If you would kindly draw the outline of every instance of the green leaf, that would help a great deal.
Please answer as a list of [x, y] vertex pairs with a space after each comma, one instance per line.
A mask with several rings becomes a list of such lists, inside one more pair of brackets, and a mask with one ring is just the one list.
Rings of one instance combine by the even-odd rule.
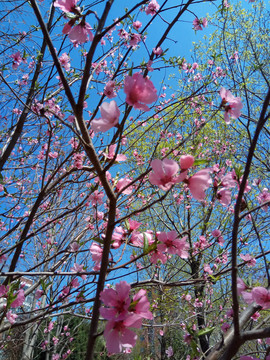
[[196, 159], [194, 162], [193, 166], [196, 166], [204, 164], [208, 164], [209, 161], [205, 159]]
[[94, 237], [90, 239], [93, 240], [101, 244], [105, 244], [104, 243], [103, 239], [101, 239], [98, 237]]
[[216, 276], [210, 275], [209, 276], [210, 279], [211, 277], [212, 283], [216, 283], [219, 279], [220, 281], [220, 276], [214, 277]]
[[143, 233], [143, 237], [144, 241], [143, 251], [144, 253], [148, 253], [149, 251], [148, 252], [149, 247], [149, 243], [145, 233]]
[[243, 167], [240, 165], [236, 165], [234, 169], [238, 180], [239, 179], [240, 179], [243, 173]]
[[128, 231], [130, 231], [130, 227], [129, 222], [126, 218], [124, 222], [126, 228], [127, 228]]
[[209, 327], [202, 329], [197, 332], [197, 335], [200, 336], [206, 335], [212, 333], [212, 332], [215, 328], [215, 326], [213, 327]]
[[66, 16], [71, 19], [76, 19], [77, 17], [78, 16], [72, 13], [68, 12], [64, 14], [66, 15], [64, 16]]

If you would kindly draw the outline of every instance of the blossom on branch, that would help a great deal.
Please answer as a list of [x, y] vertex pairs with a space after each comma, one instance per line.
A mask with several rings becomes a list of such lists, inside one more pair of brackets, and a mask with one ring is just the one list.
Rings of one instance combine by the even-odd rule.
[[208, 24], [207, 18], [199, 19], [200, 18], [195, 18], [193, 22], [193, 26], [194, 30], [203, 30], [203, 27], [206, 28]]
[[147, 111], [151, 109], [145, 104], [150, 104], [158, 99], [157, 92], [153, 84], [147, 76], [145, 79], [141, 73], [136, 73], [131, 76], [126, 76], [124, 83], [124, 91], [126, 95], [126, 103], [132, 106], [136, 109]]
[[11, 323], [9, 324], [14, 324], [16, 321], [16, 317], [17, 319], [18, 315], [11, 312], [11, 310], [7, 312], [6, 316], [7, 320]]
[[67, 53], [63, 53], [59, 58], [59, 61], [62, 66], [63, 66], [66, 71], [69, 71], [70, 69], [70, 58], [68, 54]]
[[15, 301], [14, 299], [10, 306], [12, 308], [16, 308], [23, 305], [23, 304], [25, 300], [24, 292], [23, 289], [20, 289], [16, 295]]
[[230, 117], [234, 119], [237, 119], [241, 114], [241, 110], [243, 107], [243, 105], [240, 97], [236, 97], [232, 95], [230, 91], [225, 89], [223, 86], [220, 91], [220, 95], [222, 99], [221, 107], [222, 106], [223, 106], [225, 110], [225, 112], [224, 119], [227, 124], [230, 124]]
[[111, 80], [107, 82], [104, 88], [104, 95], [105, 95], [109, 98], [113, 98], [117, 96], [116, 92], [115, 91], [115, 81], [114, 81]]
[[119, 194], [121, 192], [126, 195], [127, 195], [131, 194], [133, 190], [133, 186], [128, 186], [132, 181], [132, 180], [126, 177], [124, 178], [119, 179], [116, 185], [116, 190]]
[[270, 291], [263, 287], [254, 287], [251, 292], [253, 301], [254, 301], [264, 309], [269, 309], [270, 307]]
[[131, 286], [125, 281], [121, 281], [120, 283], [116, 284], [115, 289], [110, 288], [102, 291], [100, 295], [100, 300], [106, 305], [100, 308], [100, 314], [108, 321], [105, 327], [104, 334], [108, 351], [111, 354], [119, 353], [135, 346], [137, 338], [137, 335], [129, 328], [140, 328], [142, 323], [142, 319], [152, 319], [153, 315], [149, 310], [150, 305], [146, 296], [146, 291], [142, 289], [135, 295], [131, 302], [130, 293]]
[[137, 335], [133, 331], [129, 329], [129, 327], [136, 328], [141, 328], [141, 319], [138, 319], [135, 315], [131, 315], [123, 320], [118, 321], [116, 320], [109, 320], [105, 327], [104, 334], [103, 334], [106, 341], [106, 346], [109, 353], [110, 354], [120, 353], [127, 348], [131, 348], [135, 346], [137, 338]]
[[186, 176], [186, 172], [182, 173], [182, 174], [177, 176], [178, 170], [179, 172], [179, 167], [177, 163], [173, 160], [171, 160], [166, 158], [163, 160], [156, 159], [151, 162], [151, 166], [153, 170], [149, 175], [149, 180], [151, 184], [156, 185], [161, 189], [165, 191], [169, 190], [174, 184], [178, 183], [183, 180]]
[[148, 16], [150, 14], [151, 16], [155, 15], [157, 11], [158, 11], [160, 7], [156, 0], [151, 0], [145, 10], [145, 11]]
[[158, 239], [161, 243], [157, 245], [157, 249], [161, 252], [163, 252], [171, 254], [176, 254], [182, 258], [188, 258], [189, 256], [188, 252], [189, 248], [189, 244], [186, 241], [187, 236], [181, 239], [178, 239], [178, 235], [176, 231], [171, 231], [169, 232], [160, 232], [157, 236]]
[[22, 59], [21, 55], [19, 51], [15, 53], [10, 56], [13, 60], [12, 69], [15, 70], [16, 70], [23, 60], [23, 57]]
[[75, 10], [78, 0], [57, 0], [54, 2], [54, 6], [57, 7], [64, 12], [73, 12]]
[[84, 43], [88, 41], [88, 38], [92, 41], [94, 37], [91, 31], [92, 29], [92, 27], [87, 22], [83, 21], [82, 21], [77, 25], [75, 26], [71, 29], [68, 32], [69, 37], [72, 42], [73, 42], [74, 46]]
[[[268, 190], [268, 188], [263, 188], [262, 192], [261, 193], [257, 198], [259, 202], [259, 204], [262, 204], [270, 202], [270, 194]], [[266, 211], [268, 210], [268, 206], [267, 204], [263, 206], [261, 207]]]
[[120, 115], [120, 111], [115, 101], [113, 100], [109, 103], [104, 102], [100, 107], [101, 117], [101, 118], [92, 120], [91, 125], [92, 130], [96, 132], [105, 132], [107, 131], [118, 124], [119, 117]]
[[212, 182], [210, 175], [211, 170], [209, 169], [202, 169], [196, 173], [187, 180], [186, 181], [188, 185], [188, 187], [192, 195], [195, 199], [200, 201], [204, 200], [205, 196], [205, 191], [211, 186]]
[[182, 171], [186, 170], [192, 167], [194, 163], [195, 160], [193, 156], [191, 155], [182, 155], [180, 158], [180, 166]]

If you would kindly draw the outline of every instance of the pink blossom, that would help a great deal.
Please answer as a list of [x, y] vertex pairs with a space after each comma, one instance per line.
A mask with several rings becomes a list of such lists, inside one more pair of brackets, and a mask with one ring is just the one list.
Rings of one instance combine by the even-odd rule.
[[115, 101], [113, 100], [109, 103], [104, 102], [100, 107], [101, 117], [102, 118], [92, 120], [91, 125], [92, 130], [96, 132], [105, 132], [107, 131], [118, 124], [119, 117], [120, 115], [120, 111]]
[[134, 231], [132, 234], [130, 241], [132, 245], [143, 248], [145, 245], [146, 242], [148, 246], [153, 244], [155, 240], [153, 238], [152, 232], [150, 231], [148, 231], [141, 233]]
[[0, 297], [5, 296], [7, 295], [9, 288], [9, 286], [5, 287], [4, 285], [0, 285]]
[[241, 259], [247, 262], [248, 267], [252, 267], [256, 265], [256, 259], [249, 254], [243, 255], [244, 254], [240, 254]]
[[124, 91], [127, 96], [126, 99], [126, 103], [132, 106], [136, 109], [147, 111], [151, 109], [145, 104], [150, 104], [158, 99], [157, 92], [152, 82], [146, 77], [145, 79], [141, 73], [135, 73], [132, 77], [128, 75], [125, 79], [124, 84]]
[[199, 235], [199, 241], [194, 243], [194, 248], [196, 249], [200, 249], [202, 250], [208, 247], [209, 245], [208, 241], [207, 241], [205, 236], [201, 235], [200, 237]]
[[[84, 266], [82, 265], [78, 265], [80, 264], [75, 263], [71, 269], [72, 272], [78, 273], [82, 273], [84, 272], [84, 268], [83, 270]], [[83, 280], [86, 280], [87, 276], [85, 275], [80, 275]]]
[[220, 230], [216, 229], [214, 230], [213, 230], [211, 234], [212, 234], [213, 237], [217, 237], [217, 238], [222, 235], [221, 234]]
[[60, 64], [64, 67], [66, 71], [69, 71], [70, 69], [70, 59], [69, 55], [66, 54], [68, 53], [63, 53], [59, 58], [59, 60]]
[[209, 187], [212, 183], [212, 178], [211, 180], [210, 174], [211, 170], [209, 169], [204, 169], [199, 171], [187, 180], [188, 187], [191, 192], [192, 196], [197, 200], [201, 201], [204, 200], [205, 196], [205, 192]]
[[23, 289], [20, 289], [17, 294], [17, 296], [15, 300], [14, 299], [10, 306], [12, 308], [18, 308], [16, 307], [22, 306], [25, 300], [24, 292]]
[[219, 236], [218, 239], [218, 244], [221, 246], [223, 246], [225, 241], [223, 237], [224, 236]]
[[217, 193], [217, 198], [222, 205], [225, 206], [229, 206], [231, 202], [231, 191], [228, 189], [224, 187], [225, 188], [221, 188]]
[[159, 251], [171, 254], [176, 254], [180, 256], [182, 258], [188, 258], [189, 256], [188, 252], [189, 248], [189, 244], [186, 241], [187, 236], [181, 239], [178, 239], [178, 235], [176, 231], [171, 231], [169, 232], [160, 232], [157, 236], [158, 240], [162, 243], [157, 245], [157, 248]]
[[210, 275], [214, 273], [213, 272], [209, 264], [204, 264], [204, 271], [210, 274]]
[[113, 354], [122, 352], [126, 348], [131, 348], [135, 346], [137, 338], [136, 334], [127, 327], [132, 327], [139, 328], [141, 325], [141, 320], [136, 317], [132, 315], [123, 320], [111, 320], [107, 322], [104, 332], [104, 337], [106, 340], [106, 346], [109, 354]]
[[155, 15], [157, 11], [158, 11], [160, 7], [156, 0], [151, 0], [147, 7], [146, 7], [145, 11], [148, 16], [150, 14], [151, 16]]
[[[262, 191], [262, 192], [257, 198], [259, 202], [259, 204], [263, 204], [269, 202], [270, 202], [270, 193], [268, 192], [268, 188], [264, 188]], [[263, 208], [265, 212], [266, 211], [268, 210], [268, 205], [265, 205], [261, 208]]]
[[163, 51], [161, 47], [158, 47], [153, 49], [153, 53], [157, 56], [161, 56], [163, 53]]
[[73, 12], [75, 8], [78, 1], [79, 0], [57, 0], [54, 2], [54, 6], [59, 8], [64, 12]]
[[[115, 155], [115, 150], [117, 146], [117, 144], [112, 144], [114, 145], [110, 145], [108, 150], [108, 154], [104, 153], [103, 154], [106, 158], [111, 159], [113, 159]], [[117, 162], [125, 161], [128, 158], [125, 155], [121, 154], [117, 154], [115, 160]]]
[[79, 246], [78, 242], [72, 242], [70, 245], [70, 251], [73, 252], [77, 252], [79, 250], [80, 244]]
[[228, 331], [230, 327], [229, 323], [225, 323], [227, 322], [223, 323], [223, 326], [222, 324], [221, 328], [224, 333]]
[[102, 291], [100, 295], [100, 300], [104, 303], [106, 307], [101, 307], [100, 312], [103, 317], [108, 320], [121, 320], [125, 319], [128, 313], [128, 309], [131, 302], [129, 295], [130, 291], [130, 285], [126, 281], [122, 281], [116, 284], [115, 289], [110, 288]]
[[135, 21], [135, 23], [134, 21], [132, 25], [134, 29], [138, 31], [141, 27], [142, 25], [143, 24], [139, 21]]
[[153, 61], [149, 60], [147, 63], [147, 69], [150, 73], [151, 72], [155, 70], [152, 68]]
[[77, 278], [76, 278], [72, 280], [70, 284], [71, 288], [73, 288], [77, 289], [80, 285], [80, 284]]
[[104, 193], [102, 192], [97, 191], [99, 190], [95, 190], [94, 193], [89, 196], [89, 200], [90, 200], [93, 206], [97, 206], [99, 204], [103, 204]]
[[124, 241], [125, 240], [126, 232], [122, 227], [123, 226], [118, 226], [120, 227], [115, 227], [115, 229], [112, 235], [112, 239], [114, 242], [112, 244], [112, 248], [116, 249], [120, 247]]
[[259, 312], [258, 311], [254, 313], [251, 317], [253, 321], [257, 321], [260, 317], [261, 316]]
[[149, 175], [149, 180], [151, 184], [156, 185], [161, 189], [165, 191], [169, 190], [174, 184], [178, 183], [184, 179], [186, 175], [186, 173], [182, 173], [181, 175], [177, 176], [176, 177], [178, 170], [179, 172], [179, 167], [177, 163], [173, 160], [171, 160], [166, 158], [163, 160], [156, 159], [151, 162], [151, 166], [153, 170]]
[[193, 22], [193, 26], [194, 30], [203, 30], [203, 27], [207, 27], [208, 23], [207, 18], [200, 19], [196, 18], [195, 18]]
[[[243, 106], [242, 102], [240, 97], [236, 97], [232, 95], [230, 91], [225, 89], [223, 86], [220, 91], [220, 95], [222, 99], [222, 101], [221, 105], [224, 107], [225, 111], [224, 119], [227, 124], [229, 124], [230, 120], [229, 116], [234, 119], [237, 119], [241, 114], [241, 110]], [[228, 105], [225, 104], [229, 103], [228, 104]]]
[[73, 24], [74, 26], [74, 22], [75, 21], [71, 20], [69, 22], [65, 24], [62, 30], [62, 33], [65, 34], [69, 34], [70, 30], [71, 31]]
[[241, 278], [237, 278], [237, 291], [238, 295], [241, 295], [243, 291], [245, 291], [247, 288], [246, 284], [244, 282]]
[[142, 318], [148, 319], [151, 320], [153, 319], [153, 316], [149, 309], [150, 308], [150, 304], [147, 298], [146, 294], [146, 290], [142, 289], [133, 297], [133, 300], [130, 306], [129, 310], [133, 313]]
[[190, 344], [192, 340], [192, 338], [191, 334], [187, 333], [184, 335], [184, 342], [188, 344]]
[[102, 257], [103, 250], [101, 246], [97, 243], [93, 242], [90, 248], [90, 252], [92, 257], [92, 259], [95, 263], [95, 265], [93, 269], [95, 271], [99, 271], [100, 269], [100, 264]]
[[131, 232], [139, 228], [142, 223], [137, 222], [136, 220], [128, 219], [128, 221], [129, 231]]
[[195, 160], [193, 156], [191, 155], [182, 155], [180, 158], [180, 164], [181, 170], [186, 170], [192, 167], [194, 163]]
[[147, 299], [145, 290], [141, 290], [133, 297], [133, 301], [131, 303], [130, 294], [130, 285], [124, 281], [119, 282], [121, 283], [116, 284], [115, 289], [109, 288], [102, 291], [100, 295], [100, 298], [103, 302], [105, 306], [100, 308], [100, 313], [105, 319], [109, 320], [106, 325], [104, 332], [104, 336], [106, 340], [106, 345], [109, 353], [111, 354], [120, 352], [126, 349], [130, 349], [135, 345], [137, 337], [135, 333], [128, 328], [140, 328], [142, 323], [142, 318], [152, 319], [153, 317], [149, 309], [150, 304]]
[[221, 178], [221, 184], [223, 187], [230, 188], [234, 188], [237, 184], [235, 172], [231, 171], [233, 172], [229, 172]]
[[128, 40], [129, 36], [128, 32], [126, 30], [122, 29], [120, 29], [119, 31], [118, 29], [118, 34], [121, 39]]
[[[122, 178], [118, 180], [116, 187], [116, 189], [118, 193], [121, 192], [126, 195], [127, 195], [131, 194], [133, 190], [133, 186], [126, 187], [133, 181], [131, 179], [127, 178]], [[123, 191], [121, 190], [124, 189]]]
[[44, 295], [44, 291], [41, 289], [37, 289], [35, 293], [35, 297], [34, 295], [35, 299], [38, 299]]
[[167, 355], [168, 358], [172, 357], [174, 354], [172, 346], [169, 346], [167, 350], [165, 351]]
[[253, 301], [254, 301], [264, 309], [269, 309], [270, 307], [270, 291], [265, 288], [261, 287], [254, 287], [251, 292]]
[[131, 35], [130, 33], [129, 40], [129, 45], [132, 46], [136, 46], [141, 40], [141, 35], [139, 34], [132, 33]]
[[15, 53], [10, 56], [13, 60], [12, 69], [15, 70], [16, 70], [23, 60], [23, 57], [22, 59], [21, 55], [19, 51]]
[[51, 321], [48, 326], [48, 327], [44, 329], [44, 333], [48, 333], [52, 331], [54, 327], [54, 323], [55, 322]]
[[6, 315], [7, 319], [10, 323], [10, 324], [14, 324], [16, 321], [16, 317], [17, 319], [18, 315], [11, 312], [11, 311], [12, 310], [8, 311]]
[[150, 259], [151, 263], [155, 264], [160, 260], [162, 264], [166, 263], [167, 259], [167, 258], [166, 254], [165, 254], [157, 249], [155, 250], [150, 253], [151, 257]]
[[56, 159], [57, 158], [59, 154], [56, 152], [49, 152], [48, 156], [50, 157], [48, 158]]
[[114, 81], [111, 80], [107, 82], [104, 88], [104, 95], [108, 97], [109, 98], [113, 98], [117, 96], [117, 95], [115, 91], [115, 81]]
[[70, 39], [73, 43], [76, 47], [76, 45], [84, 43], [88, 41], [88, 39], [89, 37], [91, 42], [93, 40], [93, 36], [92, 31], [91, 33], [92, 27], [88, 23], [81, 21], [82, 22], [72, 28], [68, 33]]

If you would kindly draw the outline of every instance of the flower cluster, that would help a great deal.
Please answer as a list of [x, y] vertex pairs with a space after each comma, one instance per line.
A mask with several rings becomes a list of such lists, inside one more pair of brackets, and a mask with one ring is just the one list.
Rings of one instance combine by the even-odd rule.
[[[141, 73], [136, 73], [131, 76], [126, 76], [124, 83], [124, 91], [126, 95], [126, 103], [132, 106], [136, 109], [147, 111], [151, 109], [145, 104], [150, 104], [158, 99], [157, 91], [153, 84], [147, 76], [145, 79]], [[101, 118], [95, 119], [92, 120], [91, 125], [92, 130], [96, 132], [105, 132], [114, 127], [118, 125], [120, 115], [120, 111], [115, 101], [114, 100], [109, 103], [104, 102], [100, 107]], [[115, 88], [115, 81], [109, 81], [106, 85], [104, 89], [104, 94], [109, 98], [116, 97]]]
[[146, 295], [146, 291], [142, 289], [131, 299], [130, 296], [130, 285], [124, 281], [119, 282], [121, 283], [116, 284], [115, 289], [109, 288], [102, 291], [99, 297], [105, 306], [100, 308], [100, 313], [104, 319], [108, 320], [104, 332], [104, 336], [106, 340], [106, 344], [109, 354], [119, 353], [135, 346], [137, 335], [129, 328], [140, 328], [142, 324], [142, 319], [152, 319], [153, 315], [149, 310], [150, 305]]
[[194, 164], [194, 159], [192, 155], [183, 155], [180, 159], [181, 172], [178, 176], [177, 174], [179, 170], [179, 166], [176, 161], [167, 159], [161, 160], [156, 159], [151, 162], [151, 166], [153, 170], [149, 175], [149, 180], [151, 184], [156, 185], [161, 189], [165, 191], [169, 190], [173, 185], [182, 181], [186, 183], [193, 197], [197, 200], [202, 201], [205, 197], [205, 192], [213, 182], [210, 176], [211, 169], [203, 169], [199, 171], [192, 176], [187, 178], [188, 169]]
[[[70, 13], [74, 14], [73, 15], [70, 21], [66, 24], [62, 30], [63, 34], [68, 34], [71, 41], [75, 47], [79, 45], [88, 41], [88, 39], [93, 40], [92, 27], [85, 20], [81, 12], [80, 8], [76, 6], [78, 0], [56, 0], [53, 5], [58, 8], [68, 15]], [[81, 19], [79, 23], [75, 25], [77, 19]]]
[[168, 256], [167, 254], [177, 255], [180, 257], [185, 259], [189, 257], [188, 249], [189, 251], [189, 245], [186, 241], [187, 237], [181, 238], [183, 239], [178, 239], [178, 235], [176, 231], [170, 231], [168, 232], [161, 232], [157, 234], [157, 238], [159, 242], [157, 246], [156, 250], [150, 253], [151, 257], [150, 261], [155, 264], [156, 264], [159, 259], [163, 264], [167, 261]]

